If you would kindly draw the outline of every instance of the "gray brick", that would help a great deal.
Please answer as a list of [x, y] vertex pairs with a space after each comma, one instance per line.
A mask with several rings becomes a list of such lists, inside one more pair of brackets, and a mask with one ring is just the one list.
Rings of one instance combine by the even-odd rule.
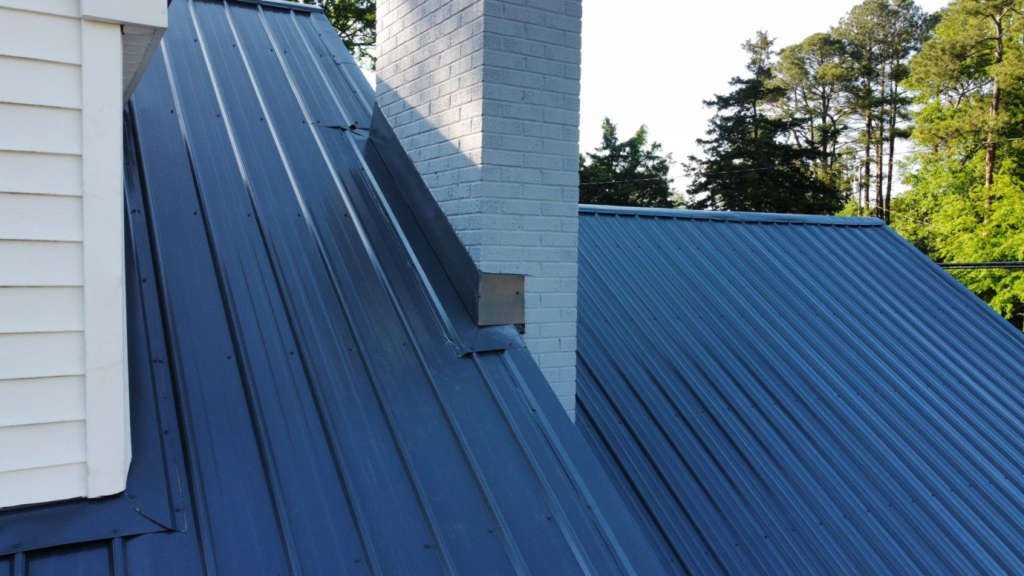
[[378, 102], [480, 269], [527, 275], [527, 343], [569, 414], [574, 413], [576, 287], [578, 170], [580, 0], [379, 0]]

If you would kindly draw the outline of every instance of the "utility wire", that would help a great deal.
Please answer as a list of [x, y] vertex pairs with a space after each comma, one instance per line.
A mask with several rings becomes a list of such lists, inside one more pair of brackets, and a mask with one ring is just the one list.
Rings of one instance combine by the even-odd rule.
[[945, 269], [979, 270], [988, 269], [1024, 269], [1024, 262], [1000, 262], [978, 263], [964, 263], [954, 262], [952, 263], [939, 263], [938, 265]]
[[661, 180], [668, 180], [668, 177], [653, 177], [655, 178], [650, 178], [627, 180], [617, 180], [596, 182], [580, 183], [579, 186], [588, 186], [608, 184], [626, 184], [630, 183], [650, 181]]
[[[792, 167], [804, 167], [808, 164], [798, 163], [784, 164], [763, 167], [731, 170], [725, 170], [709, 172], [702, 172], [699, 176], [712, 176], [717, 175], [756, 172]], [[637, 182], [660, 180], [666, 180], [667, 178], [659, 178], [651, 178], [628, 180], [613, 180], [600, 182], [580, 183], [580, 186], [589, 186], [611, 184], [625, 184]], [[992, 143], [997, 144], [1024, 140], [1024, 137], [1010, 138], [979, 143], [979, 145]], [[896, 152], [892, 156], [900, 156], [919, 153], [921, 151], [915, 150]]]

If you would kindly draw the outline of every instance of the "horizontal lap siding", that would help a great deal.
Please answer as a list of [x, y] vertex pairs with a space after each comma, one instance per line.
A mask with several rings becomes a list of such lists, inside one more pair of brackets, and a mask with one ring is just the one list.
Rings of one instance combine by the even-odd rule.
[[[60, 377], [4, 380], [0, 382], [0, 397], [4, 398], [4, 402], [0, 404], [0, 427], [21, 426], [32, 424], [65, 422], [85, 420], [84, 376], [62, 376]], [[44, 398], [46, 402], [38, 402], [39, 398]]]
[[58, 108], [9, 104], [0, 103], [0, 126], [5, 127], [0, 133], [0, 149], [10, 151], [78, 155], [82, 153], [82, 115], [80, 111]]
[[0, 103], [17, 104], [75, 109], [81, 109], [81, 65], [58, 63], [31, 59], [0, 56], [0, 78], [5, 79], [0, 84]]
[[66, 332], [62, 333], [18, 334], [0, 334], [0, 380], [63, 376], [84, 374], [84, 341], [82, 332]]
[[0, 287], [80, 286], [83, 284], [83, 271], [82, 244], [78, 242], [59, 242], [13, 241], [0, 240]]
[[8, 472], [0, 472], [0, 508], [31, 500], [40, 501], [56, 501], [78, 497], [85, 493], [87, 482], [87, 465], [83, 462]]
[[56, 16], [62, 16], [76, 19], [80, 17], [80, 0], [0, 0], [0, 7], [4, 7], [12, 9]]
[[30, 502], [80, 497], [87, 493], [87, 461], [85, 356], [83, 182], [83, 104], [82, 29], [77, 0], [50, 0], [46, 1], [0, 0], [0, 139], [0, 508]]
[[[0, 3], [0, 55], [71, 64], [81, 64], [82, 49], [81, 24], [79, 19], [5, 8]], [[39, 38], [46, 38], [46, 42], [40, 42]]]
[[0, 192], [9, 193], [23, 193], [49, 195], [82, 196], [82, 160], [80, 155], [59, 155], [9, 151], [0, 149]]
[[[5, 455], [0, 461], [0, 472], [7, 472], [79, 463], [86, 460], [84, 421], [54, 423], [4, 427], [0, 429], [0, 454]], [[38, 446], [47, 446], [48, 450], [39, 450]]]
[[84, 330], [83, 291], [81, 287], [0, 287], [0, 309], [3, 313], [0, 317], [0, 334], [52, 332], [71, 332]]
[[83, 241], [82, 200], [76, 197], [0, 193], [0, 240], [27, 240], [77, 242]]

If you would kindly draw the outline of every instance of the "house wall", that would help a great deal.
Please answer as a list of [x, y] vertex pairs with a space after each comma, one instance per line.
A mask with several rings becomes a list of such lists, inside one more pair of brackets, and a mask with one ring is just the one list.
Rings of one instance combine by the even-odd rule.
[[126, 79], [122, 56], [122, 23], [93, 20], [76, 0], [0, 0], [0, 321], [0, 507], [86, 496], [97, 497], [123, 491], [130, 458], [126, 381], [124, 319], [121, 113]]
[[575, 384], [579, 100], [581, 0], [378, 0], [378, 64], [377, 101], [482, 272], [526, 274], [526, 343], [567, 411], [574, 416]]

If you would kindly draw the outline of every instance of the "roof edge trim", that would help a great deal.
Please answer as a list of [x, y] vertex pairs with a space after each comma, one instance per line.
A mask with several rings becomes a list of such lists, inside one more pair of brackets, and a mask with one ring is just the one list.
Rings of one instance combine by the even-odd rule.
[[866, 217], [826, 216], [808, 215], [711, 211], [685, 210], [681, 209], [604, 206], [580, 204], [579, 209], [580, 215], [602, 214], [641, 217], [654, 217], [709, 221], [794, 224], [859, 227], [883, 227], [885, 223], [881, 219]]

